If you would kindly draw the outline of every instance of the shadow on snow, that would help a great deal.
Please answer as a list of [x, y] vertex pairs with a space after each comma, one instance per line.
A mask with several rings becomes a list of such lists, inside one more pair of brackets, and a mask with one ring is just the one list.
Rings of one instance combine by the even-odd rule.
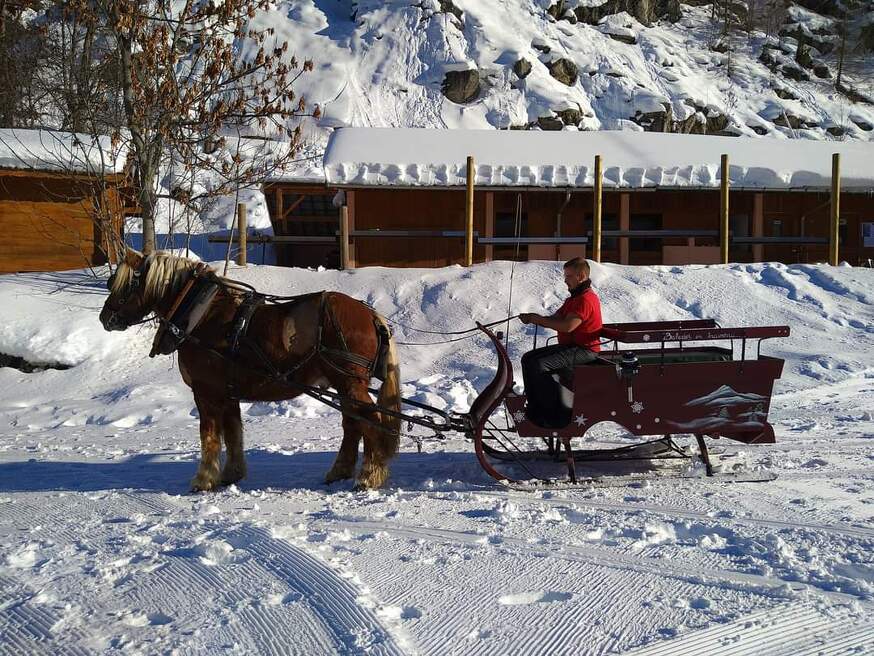
[[[183, 494], [189, 492], [189, 482], [196, 472], [197, 462], [193, 459], [169, 461], [166, 454], [140, 454], [114, 462], [39, 461], [35, 459], [0, 463], [0, 492], [95, 491], [113, 489], [136, 489], [161, 491], [171, 494]], [[307, 489], [328, 492], [348, 491], [353, 487], [353, 481], [344, 481], [326, 485], [323, 480], [335, 457], [335, 452], [312, 452], [288, 454], [253, 449], [246, 452], [249, 475], [237, 485], [244, 491], [272, 488], [285, 489]], [[443, 453], [401, 453], [391, 462], [391, 476], [384, 489], [402, 488], [408, 490], [446, 489], [446, 481], [461, 482], [450, 489], [463, 489], [469, 486], [491, 486], [495, 483], [481, 469], [473, 453], [447, 452]]]

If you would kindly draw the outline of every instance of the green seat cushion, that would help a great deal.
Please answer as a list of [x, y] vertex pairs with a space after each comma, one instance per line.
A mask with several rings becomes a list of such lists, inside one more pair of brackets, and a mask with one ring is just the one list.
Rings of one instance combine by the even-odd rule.
[[[684, 363], [729, 361], [733, 359], [731, 350], [717, 347], [706, 347], [685, 350], [678, 352], [665, 352], [663, 361], [660, 349], [654, 349], [648, 352], [636, 352], [640, 365], [648, 365], [666, 363]], [[622, 351], [617, 352], [601, 352], [601, 356], [617, 364], [621, 359]]]

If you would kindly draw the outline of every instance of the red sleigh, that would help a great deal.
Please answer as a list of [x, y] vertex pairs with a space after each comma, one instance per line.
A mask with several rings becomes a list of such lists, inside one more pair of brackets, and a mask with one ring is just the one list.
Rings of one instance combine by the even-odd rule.
[[[563, 403], [571, 419], [561, 428], [542, 428], [525, 419], [525, 396], [513, 392], [513, 370], [503, 343], [491, 330], [481, 327], [493, 342], [499, 359], [496, 377], [476, 399], [468, 414], [471, 435], [481, 464], [494, 479], [517, 482], [529, 480], [555, 482], [555, 476], [544, 475], [537, 463], [566, 462], [568, 482], [578, 483], [577, 462], [644, 460], [689, 457], [688, 451], [677, 446], [674, 435], [694, 434], [708, 477], [715, 474], [704, 437], [721, 437], [749, 444], [775, 442], [774, 431], [767, 418], [775, 380], [781, 376], [784, 360], [760, 354], [761, 340], [790, 335], [788, 326], [721, 328], [712, 320], [687, 321], [611, 324], [603, 326], [601, 338], [613, 342], [613, 348], [602, 352], [596, 362], [576, 367], [572, 379], [561, 386]], [[633, 436], [656, 438], [613, 449], [577, 449], [574, 444], [594, 426], [605, 421], [617, 423]], [[775, 476], [761, 473], [734, 477], [739, 480], [771, 480]], [[722, 345], [700, 346], [701, 342], [717, 341]]]

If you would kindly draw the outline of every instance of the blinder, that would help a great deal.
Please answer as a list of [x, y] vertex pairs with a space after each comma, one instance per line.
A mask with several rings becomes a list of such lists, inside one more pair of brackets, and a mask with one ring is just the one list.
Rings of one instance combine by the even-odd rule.
[[[116, 329], [125, 329], [139, 323], [144, 323], [146, 319], [139, 321], [131, 321], [127, 318], [121, 315], [120, 310], [131, 301], [132, 298], [140, 291], [144, 277], [143, 275], [146, 268], [145, 261], [141, 268], [133, 269], [130, 282], [123, 297], [115, 299], [113, 310], [111, 305], [106, 308], [111, 311], [108, 317], [108, 324]], [[111, 292], [118, 274], [118, 269], [107, 279], [107, 287]]]

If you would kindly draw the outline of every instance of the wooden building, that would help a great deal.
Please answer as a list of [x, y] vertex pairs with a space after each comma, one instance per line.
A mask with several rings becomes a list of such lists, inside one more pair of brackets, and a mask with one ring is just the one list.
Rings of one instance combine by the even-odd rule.
[[74, 269], [106, 263], [112, 252], [110, 231], [121, 237], [122, 215], [118, 189], [121, 173], [113, 165], [107, 170], [107, 146], [100, 155], [99, 146], [84, 146], [85, 136], [75, 140], [71, 135], [46, 131], [0, 130], [0, 273]]
[[433, 267], [464, 263], [466, 156], [474, 156], [474, 262], [497, 259], [560, 260], [592, 253], [595, 154], [603, 158], [601, 261], [635, 264], [715, 263], [720, 261], [720, 156], [729, 155], [729, 260], [735, 262], [781, 261], [786, 263], [826, 261], [831, 211], [832, 154], [841, 155], [840, 260], [860, 265], [874, 259], [874, 144], [756, 139], [628, 132], [540, 132], [346, 128], [333, 133], [326, 152], [324, 184], [274, 179], [264, 189], [274, 229], [278, 263], [293, 266], [340, 266], [341, 217], [348, 217], [349, 266]]

